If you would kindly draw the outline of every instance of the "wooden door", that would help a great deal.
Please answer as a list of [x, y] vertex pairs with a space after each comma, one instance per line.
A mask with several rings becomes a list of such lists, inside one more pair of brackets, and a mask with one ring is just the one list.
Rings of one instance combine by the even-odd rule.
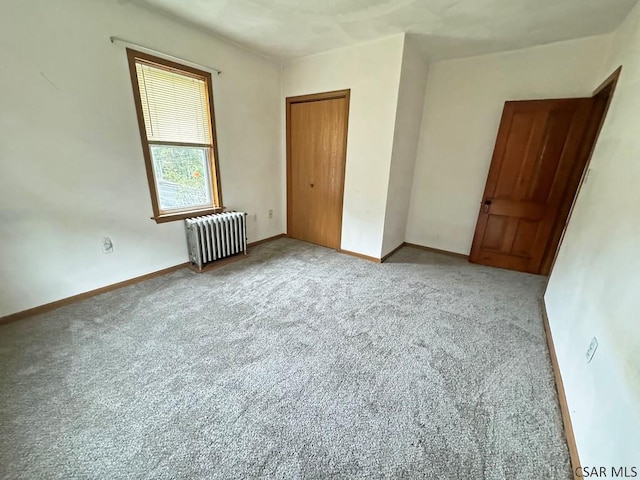
[[575, 169], [582, 171], [584, 164], [580, 159], [581, 148], [593, 103], [591, 98], [506, 102], [482, 201], [470, 256], [471, 262], [532, 273], [540, 273], [560, 210]]
[[343, 91], [299, 97], [287, 98], [287, 124], [288, 236], [335, 249], [340, 249], [341, 236], [347, 126], [348, 120], [349, 91]]

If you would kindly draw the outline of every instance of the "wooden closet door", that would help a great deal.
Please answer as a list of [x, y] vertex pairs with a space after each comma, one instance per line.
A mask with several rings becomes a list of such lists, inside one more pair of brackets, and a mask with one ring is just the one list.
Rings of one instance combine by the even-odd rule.
[[342, 217], [348, 107], [348, 96], [343, 95], [337, 98], [328, 98], [298, 97], [303, 101], [296, 101], [295, 97], [287, 99], [288, 135], [288, 232], [290, 237], [336, 249], [340, 248]]

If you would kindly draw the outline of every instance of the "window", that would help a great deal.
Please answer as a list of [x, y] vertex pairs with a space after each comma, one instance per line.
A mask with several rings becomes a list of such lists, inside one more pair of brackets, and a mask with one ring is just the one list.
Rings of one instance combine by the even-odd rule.
[[153, 219], [160, 223], [222, 210], [222, 205], [216, 144], [211, 75], [209, 73], [136, 51], [127, 49], [131, 77], [154, 215]]

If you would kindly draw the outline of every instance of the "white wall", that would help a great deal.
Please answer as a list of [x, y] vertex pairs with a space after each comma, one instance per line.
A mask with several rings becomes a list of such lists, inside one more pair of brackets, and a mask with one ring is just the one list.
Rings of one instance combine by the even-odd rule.
[[407, 35], [404, 45], [400, 83], [399, 88], [392, 156], [390, 168], [385, 221], [381, 256], [385, 256], [405, 241], [405, 237], [415, 162], [419, 138], [428, 68], [420, 52], [413, 44], [411, 40]]
[[286, 97], [344, 89], [351, 89], [349, 119], [341, 249], [379, 258], [381, 253], [390, 165], [392, 150], [404, 39], [404, 33], [372, 42], [299, 59], [286, 63], [282, 71], [282, 105]]
[[464, 254], [469, 254], [480, 202], [486, 180], [504, 101], [510, 100], [581, 96], [590, 95], [595, 81], [600, 77], [605, 53], [610, 41], [609, 35], [563, 42], [515, 51], [440, 62], [430, 66], [425, 99], [421, 135], [415, 169], [406, 241], [431, 247]]
[[[637, 250], [640, 245], [640, 104], [640, 6], [636, 6], [625, 22], [615, 34], [606, 65], [599, 75], [602, 80], [622, 64], [621, 76], [592, 159], [590, 174], [579, 195], [545, 295], [549, 318], [581, 462], [585, 465], [619, 466], [623, 465], [640, 467], [640, 257]], [[599, 346], [591, 363], [587, 364], [584, 355], [593, 336], [598, 338]]]
[[[125, 51], [108, 40], [114, 34], [199, 63], [218, 66], [225, 72], [214, 80], [214, 99], [217, 119], [222, 190], [226, 206], [258, 214], [258, 221], [249, 225], [250, 242], [283, 232], [280, 132], [280, 67], [255, 55], [183, 25], [126, 3], [107, 0], [3, 0], [0, 4], [0, 90], [0, 186], [0, 316], [15, 312], [188, 261], [182, 221], [159, 225], [150, 220], [152, 213]], [[100, 241], [106, 235], [114, 241], [114, 254], [101, 254]], [[266, 210], [274, 209], [274, 219], [268, 220]]]

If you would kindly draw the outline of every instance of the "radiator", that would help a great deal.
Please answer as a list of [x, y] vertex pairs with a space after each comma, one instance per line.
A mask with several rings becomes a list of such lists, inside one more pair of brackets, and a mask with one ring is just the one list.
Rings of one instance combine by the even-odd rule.
[[216, 214], [186, 219], [185, 224], [190, 263], [201, 270], [207, 265], [219, 259], [242, 253], [246, 255], [247, 249], [246, 224], [246, 212], [226, 212]]

